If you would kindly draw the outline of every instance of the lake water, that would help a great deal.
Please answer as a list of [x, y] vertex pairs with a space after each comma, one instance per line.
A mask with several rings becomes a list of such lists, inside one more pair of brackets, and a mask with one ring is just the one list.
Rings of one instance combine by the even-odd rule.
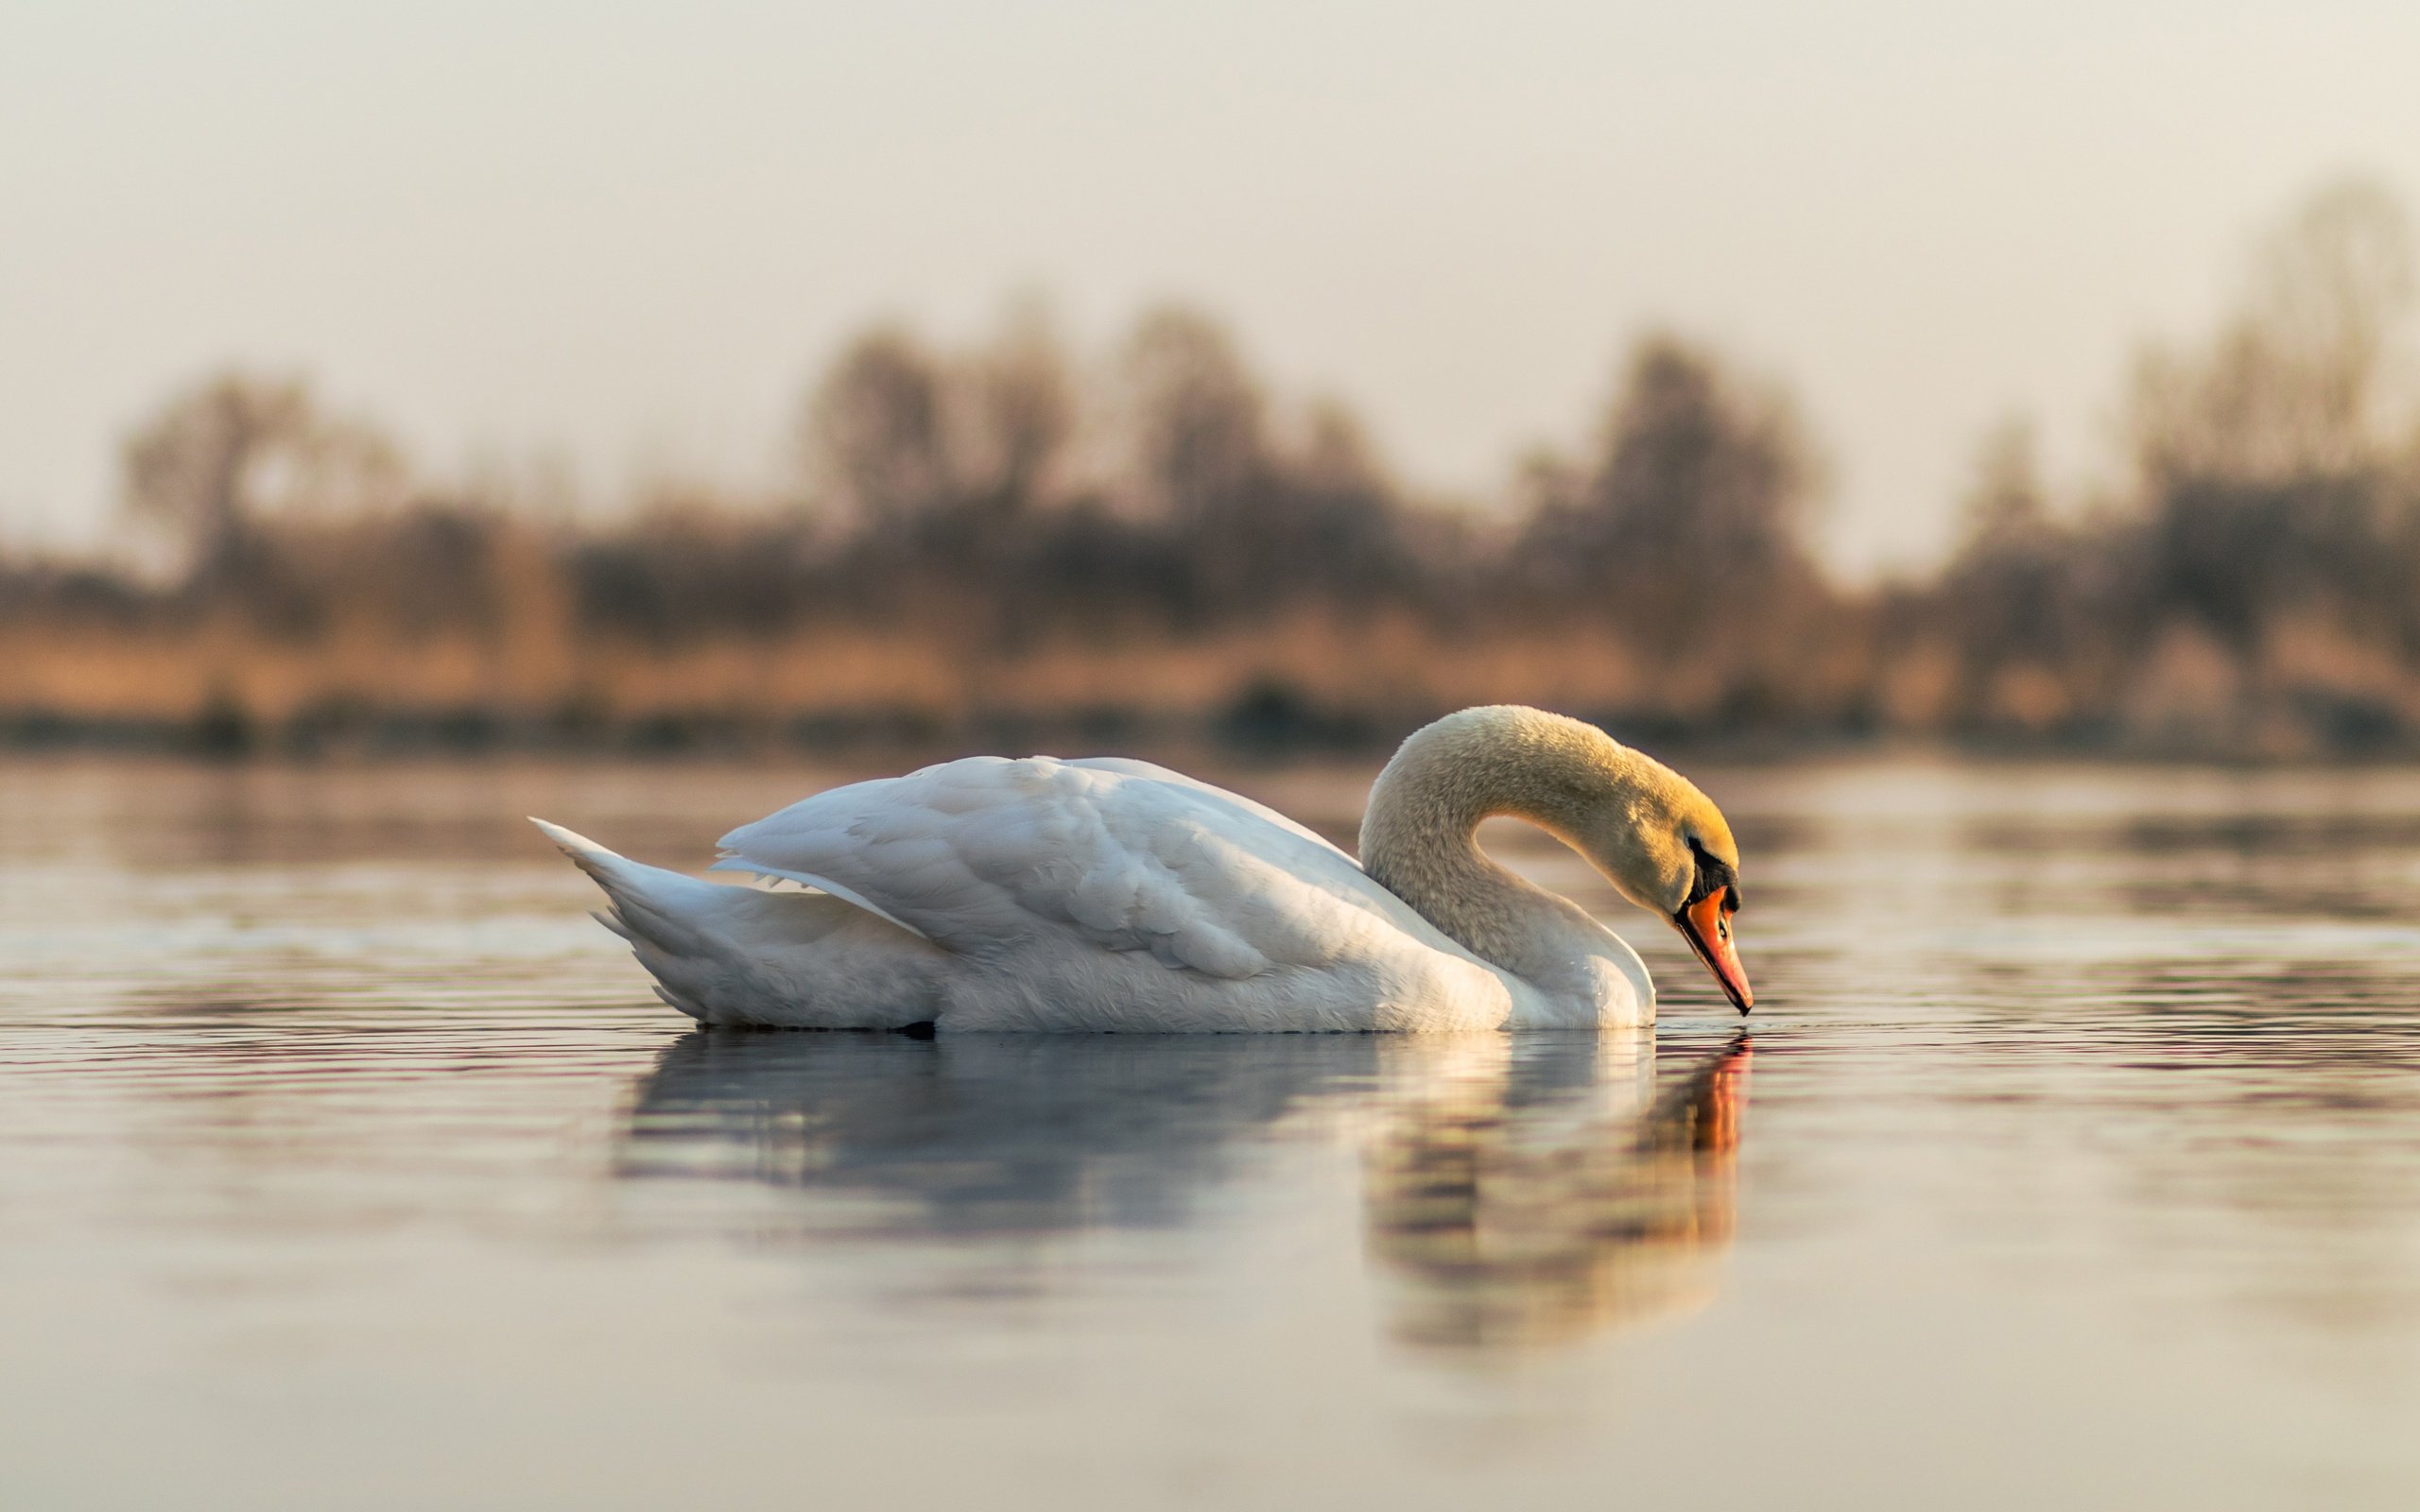
[[[1702, 773], [1743, 841], [1753, 1040], [1672, 938], [1548, 842], [1508, 832], [1499, 853], [1606, 915], [1646, 953], [1667, 992], [1663, 1024], [1640, 1036], [1149, 1039], [701, 1034], [654, 1001], [619, 944], [585, 918], [595, 891], [518, 818], [541, 813], [648, 860], [700, 865], [723, 829], [846, 774], [683, 766], [226, 767], [20, 761], [0, 765], [0, 1504], [11, 1508], [631, 1507], [2409, 1507], [2420, 1504], [2420, 774], [1855, 764]], [[1365, 772], [1298, 769], [1234, 780], [1333, 833], [1350, 833]]]

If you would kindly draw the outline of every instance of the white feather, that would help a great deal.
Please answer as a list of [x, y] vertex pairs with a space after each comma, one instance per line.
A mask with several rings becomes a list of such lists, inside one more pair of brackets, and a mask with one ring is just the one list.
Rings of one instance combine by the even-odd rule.
[[720, 885], [632, 863], [552, 824], [540, 827], [606, 890], [614, 906], [607, 926], [625, 936], [674, 1005], [706, 1022], [834, 1027], [934, 1022], [952, 1029], [1225, 1030], [1394, 1030], [1641, 1022], [1652, 1017], [1653, 990], [1634, 952], [1575, 909], [1536, 910], [1537, 947], [1561, 965], [1545, 986], [1474, 954], [1311, 830], [1242, 797], [1139, 761], [980, 758], [825, 791], [723, 836], [716, 868], [803, 884], [808, 893]]

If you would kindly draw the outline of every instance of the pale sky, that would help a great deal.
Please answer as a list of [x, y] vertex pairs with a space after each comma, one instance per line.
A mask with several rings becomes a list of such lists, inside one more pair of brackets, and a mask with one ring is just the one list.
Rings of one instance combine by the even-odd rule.
[[844, 336], [874, 318], [901, 318], [943, 341], [977, 336], [1016, 294], [1043, 291], [1080, 347], [1105, 344], [1146, 304], [1179, 296], [1224, 317], [1280, 390], [1343, 397], [1415, 485], [1485, 496], [1537, 442], [1576, 443], [1602, 406], [1625, 343], [1650, 323], [1703, 335], [1794, 391], [1834, 466], [1826, 547], [1857, 573], [1937, 553], [1980, 433], [2011, 412], [2037, 419], [2058, 472], [2087, 473], [2102, 456], [2128, 355], [2145, 336], [2204, 329], [2240, 271], [2249, 237], [2321, 181], [2357, 170], [2420, 198], [2420, 5], [2213, 0], [2106, 3], [1610, 4], [889, 0], [842, 6], [730, 3], [0, 0], [0, 541], [95, 541], [111, 512], [117, 439], [173, 389], [230, 362], [311, 375], [338, 404], [387, 421], [429, 469], [554, 456], [602, 494], [666, 473], [755, 484], [783, 468], [800, 395]]

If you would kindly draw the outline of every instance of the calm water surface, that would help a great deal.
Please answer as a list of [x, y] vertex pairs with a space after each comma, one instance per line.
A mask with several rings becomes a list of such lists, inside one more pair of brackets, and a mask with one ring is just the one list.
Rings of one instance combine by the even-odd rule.
[[[1672, 938], [1551, 845], [1508, 830], [1498, 852], [1614, 919], [1667, 984], [1666, 1020], [1651, 1036], [1152, 1039], [701, 1034], [655, 1003], [620, 946], [585, 918], [594, 890], [518, 819], [539, 812], [650, 860], [698, 865], [722, 830], [844, 774], [682, 767], [227, 768], [21, 762], [0, 765], [0, 1502], [13, 1507], [1827, 1506], [2420, 1506], [2420, 773], [2208, 773], [1875, 764], [1703, 774], [1747, 851], [1743, 951], [1759, 994], [1750, 1040]], [[1366, 772], [1248, 774], [1237, 783], [1337, 834], [1350, 833]]]

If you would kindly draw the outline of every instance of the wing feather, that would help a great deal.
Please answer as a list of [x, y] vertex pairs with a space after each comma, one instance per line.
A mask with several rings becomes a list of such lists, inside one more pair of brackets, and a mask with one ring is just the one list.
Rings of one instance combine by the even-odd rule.
[[793, 879], [828, 891], [952, 950], [987, 954], [1012, 949], [1039, 931], [1063, 931], [1109, 951], [1147, 953], [1167, 966], [1222, 978], [1248, 978], [1280, 966], [1320, 964], [1376, 928], [1435, 932], [1365, 875], [1349, 856], [1304, 827], [1241, 797], [1143, 763], [1112, 758], [1075, 762], [968, 758], [895, 778], [831, 789], [724, 836], [719, 868]]

